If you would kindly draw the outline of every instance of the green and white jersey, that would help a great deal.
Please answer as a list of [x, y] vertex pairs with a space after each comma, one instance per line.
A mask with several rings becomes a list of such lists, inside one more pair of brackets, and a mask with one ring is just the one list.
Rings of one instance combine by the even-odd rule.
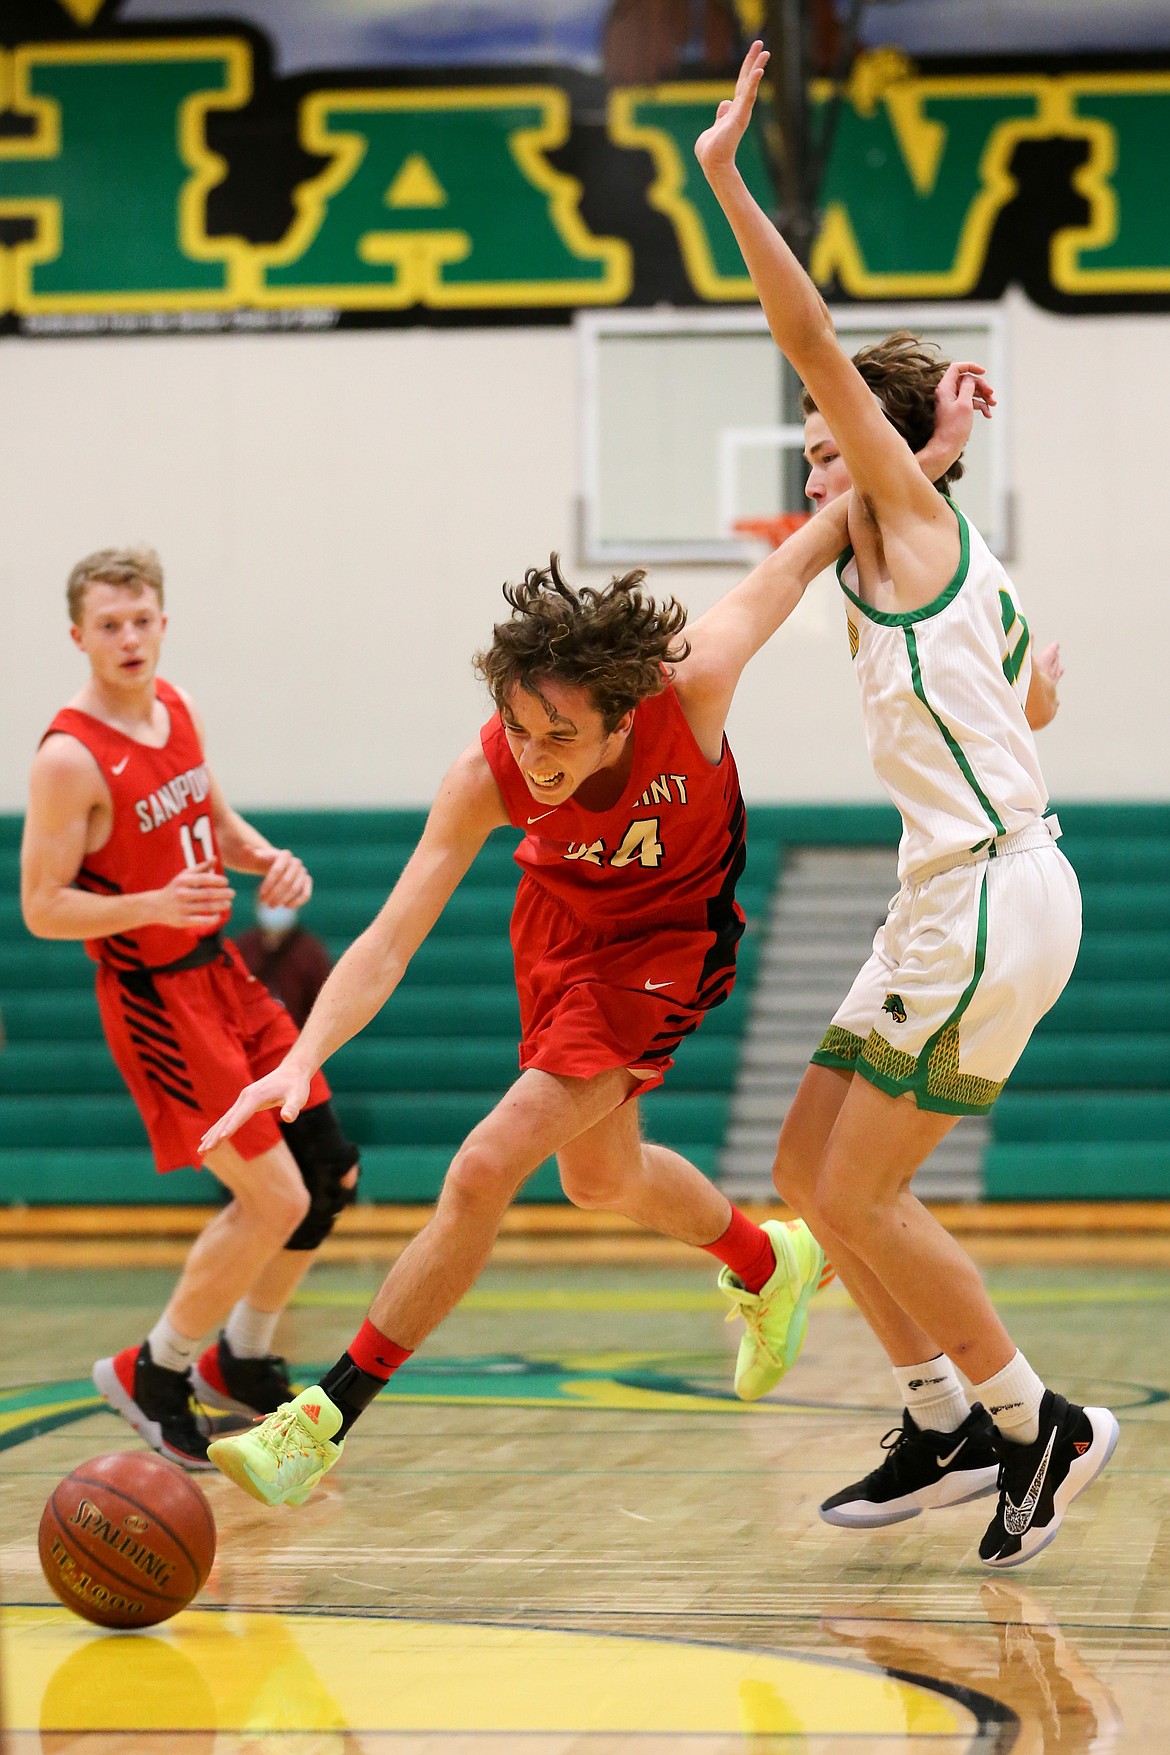
[[856, 563], [850, 548], [838, 559], [837, 572], [846, 600], [850, 644], [858, 677], [867, 742], [874, 770], [903, 818], [898, 875], [906, 880], [939, 860], [979, 848], [992, 839], [1025, 828], [1043, 814], [1049, 801], [1024, 708], [1032, 669], [1029, 631], [1009, 578], [978, 532], [955, 506], [962, 546], [957, 570], [942, 594], [921, 608], [905, 614], [882, 612], [864, 603], [857, 592]]

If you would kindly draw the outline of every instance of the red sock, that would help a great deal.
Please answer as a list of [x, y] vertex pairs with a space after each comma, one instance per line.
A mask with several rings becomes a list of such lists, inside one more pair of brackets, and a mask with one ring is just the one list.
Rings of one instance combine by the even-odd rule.
[[767, 1233], [751, 1221], [732, 1204], [732, 1217], [726, 1231], [713, 1242], [702, 1247], [729, 1267], [749, 1292], [758, 1293], [776, 1270], [776, 1256]]
[[399, 1346], [382, 1333], [367, 1318], [358, 1334], [346, 1350], [359, 1370], [384, 1382], [411, 1356], [411, 1350]]

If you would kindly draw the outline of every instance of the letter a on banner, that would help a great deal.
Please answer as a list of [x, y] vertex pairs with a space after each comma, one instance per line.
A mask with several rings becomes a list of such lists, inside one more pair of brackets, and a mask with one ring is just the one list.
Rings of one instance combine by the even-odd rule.
[[580, 185], [551, 166], [546, 155], [568, 138], [569, 111], [567, 95], [556, 86], [321, 93], [310, 95], [302, 110], [301, 137], [307, 149], [330, 160], [327, 170], [296, 190], [297, 220], [279, 247], [261, 253], [262, 271], [252, 296], [261, 304], [318, 303], [346, 308], [403, 308], [419, 304], [443, 309], [619, 303], [630, 291], [632, 252], [624, 240], [591, 235], [579, 214]]

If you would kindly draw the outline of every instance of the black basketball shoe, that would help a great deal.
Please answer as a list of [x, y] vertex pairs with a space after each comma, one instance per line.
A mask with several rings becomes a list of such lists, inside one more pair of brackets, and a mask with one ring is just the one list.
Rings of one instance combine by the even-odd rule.
[[208, 1438], [200, 1428], [191, 1404], [190, 1373], [169, 1370], [153, 1362], [148, 1340], [138, 1348], [128, 1347], [116, 1356], [96, 1361], [91, 1376], [100, 1393], [157, 1452], [191, 1471], [214, 1469], [207, 1456]]
[[246, 1416], [267, 1415], [294, 1398], [294, 1394], [284, 1358], [277, 1356], [241, 1357], [234, 1354], [222, 1331], [216, 1343], [205, 1350], [192, 1369], [192, 1386], [197, 1399], [203, 1406]]
[[980, 1402], [974, 1404], [964, 1422], [955, 1430], [947, 1433], [920, 1428], [906, 1409], [900, 1426], [885, 1434], [881, 1445], [889, 1452], [882, 1464], [866, 1477], [829, 1497], [820, 1507], [820, 1516], [829, 1523], [850, 1528], [875, 1528], [913, 1518], [925, 1510], [959, 1504], [995, 1491], [998, 1471], [994, 1424]]
[[1032, 1444], [1015, 1443], [997, 1432], [995, 1443], [1000, 1462], [998, 1509], [980, 1544], [979, 1556], [989, 1567], [1006, 1568], [1022, 1564], [1042, 1549], [1056, 1536], [1068, 1506], [1098, 1475], [1111, 1457], [1119, 1436], [1118, 1421], [1108, 1409], [1076, 1406], [1051, 1390], [1045, 1390], [1039, 1412], [1039, 1435]]

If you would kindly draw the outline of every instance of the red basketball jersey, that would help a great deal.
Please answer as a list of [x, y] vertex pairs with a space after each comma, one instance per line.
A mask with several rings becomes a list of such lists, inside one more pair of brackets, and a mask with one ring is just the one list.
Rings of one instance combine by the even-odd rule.
[[[96, 759], [113, 804], [113, 828], [101, 850], [87, 854], [75, 881], [77, 887], [98, 894], [133, 893], [161, 889], [185, 866], [191, 867], [209, 858], [222, 871], [209, 802], [211, 781], [198, 735], [182, 696], [167, 682], [156, 678], [156, 695], [166, 708], [171, 726], [166, 744], [160, 748], [147, 747], [82, 710], [66, 707], [56, 715], [45, 735], [64, 732], [80, 741]], [[206, 934], [151, 923], [124, 934], [86, 941], [86, 949], [94, 959], [120, 969], [157, 968], [187, 956]]]
[[719, 763], [713, 765], [698, 747], [672, 684], [640, 703], [634, 713], [632, 767], [620, 800], [608, 811], [590, 811], [573, 798], [548, 810], [532, 795], [510, 750], [498, 713], [480, 731], [483, 750], [501, 791], [512, 824], [527, 831], [514, 856], [523, 870], [579, 917], [603, 929], [627, 929], [632, 925], [703, 926], [732, 905], [735, 885], [745, 860], [745, 815], [734, 759], [725, 738]]

